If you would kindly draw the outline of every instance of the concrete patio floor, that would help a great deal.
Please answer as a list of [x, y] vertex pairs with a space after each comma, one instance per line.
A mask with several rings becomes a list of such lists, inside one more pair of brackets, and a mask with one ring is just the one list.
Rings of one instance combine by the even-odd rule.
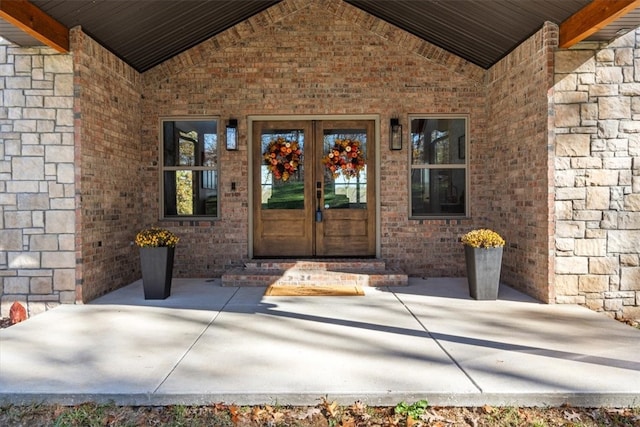
[[264, 297], [265, 287], [221, 287], [219, 279], [174, 279], [171, 297], [165, 300], [144, 300], [141, 280], [85, 305], [60, 306], [0, 332], [0, 404], [20, 404], [36, 402], [75, 404], [88, 401], [129, 405], [202, 404], [217, 402], [240, 404], [316, 405], [322, 397], [347, 405], [359, 400], [369, 405], [387, 406], [424, 399], [437, 406], [519, 405], [524, 406], [555, 406], [567, 403], [576, 406], [636, 407], [640, 405], [640, 330], [576, 305], [544, 305], [502, 284], [498, 301], [476, 301], [469, 298], [465, 279], [410, 279], [409, 287], [365, 288], [366, 296], [332, 297]]

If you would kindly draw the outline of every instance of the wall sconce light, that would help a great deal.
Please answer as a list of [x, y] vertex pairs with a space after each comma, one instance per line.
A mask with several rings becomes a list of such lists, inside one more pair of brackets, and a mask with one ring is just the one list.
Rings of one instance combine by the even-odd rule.
[[390, 150], [402, 150], [402, 126], [399, 122], [399, 118], [392, 118], [390, 121]]
[[238, 144], [237, 129], [238, 123], [237, 119], [230, 119], [226, 127], [226, 150], [233, 151], [238, 149]]

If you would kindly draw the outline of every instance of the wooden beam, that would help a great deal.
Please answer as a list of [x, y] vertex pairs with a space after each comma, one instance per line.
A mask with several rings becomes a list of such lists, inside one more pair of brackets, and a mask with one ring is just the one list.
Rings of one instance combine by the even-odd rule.
[[27, 0], [0, 0], [0, 17], [27, 33], [33, 37], [60, 52], [65, 53], [69, 52], [69, 30], [63, 25], [45, 13]]
[[593, 34], [617, 19], [623, 16], [640, 5], [640, 0], [594, 0], [566, 20], [560, 25], [559, 44], [559, 48], [568, 48], [581, 41]]

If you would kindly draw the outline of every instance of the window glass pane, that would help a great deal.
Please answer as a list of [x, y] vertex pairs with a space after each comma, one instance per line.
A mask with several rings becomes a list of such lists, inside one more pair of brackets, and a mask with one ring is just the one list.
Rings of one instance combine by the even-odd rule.
[[454, 216], [465, 214], [465, 188], [466, 178], [465, 169], [413, 169], [411, 175], [411, 196], [412, 216], [431, 215]]
[[178, 146], [179, 152], [178, 161], [178, 165], [195, 165], [195, 152], [197, 144], [197, 135], [193, 132], [186, 133], [181, 131], [179, 134], [179, 142]]
[[464, 164], [465, 160], [466, 130], [465, 119], [461, 118], [447, 119], [435, 119], [413, 119], [411, 123], [411, 159], [413, 165], [426, 164], [438, 165], [455, 164]]
[[324, 180], [324, 209], [347, 208], [366, 208], [367, 176], [366, 156], [367, 150], [367, 135], [365, 129], [329, 129], [324, 131], [323, 152]]
[[213, 167], [213, 168], [217, 167], [217, 152], [218, 147], [217, 134], [215, 133], [205, 133], [203, 138], [204, 144], [203, 157], [202, 162], [202, 166]]
[[261, 179], [262, 195], [261, 199], [262, 209], [304, 209], [304, 131], [299, 129], [291, 130], [267, 130], [261, 134], [261, 150], [263, 157], [261, 168]]
[[217, 123], [215, 120], [201, 121], [184, 121], [167, 121], [163, 122], [163, 148], [164, 166], [214, 166], [217, 162]]
[[203, 216], [217, 216], [218, 203], [218, 177], [216, 171], [205, 171], [177, 170], [177, 171], [164, 171], [165, 207], [164, 212], [165, 216], [190, 216], [194, 215]]

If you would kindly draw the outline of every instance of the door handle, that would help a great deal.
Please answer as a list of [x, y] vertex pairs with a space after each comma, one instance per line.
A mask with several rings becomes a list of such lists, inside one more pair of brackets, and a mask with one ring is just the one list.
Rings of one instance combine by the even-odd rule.
[[322, 212], [320, 208], [322, 196], [322, 184], [319, 180], [316, 183], [316, 188], [317, 208], [315, 214], [315, 221], [318, 222], [322, 222], [323, 213]]

